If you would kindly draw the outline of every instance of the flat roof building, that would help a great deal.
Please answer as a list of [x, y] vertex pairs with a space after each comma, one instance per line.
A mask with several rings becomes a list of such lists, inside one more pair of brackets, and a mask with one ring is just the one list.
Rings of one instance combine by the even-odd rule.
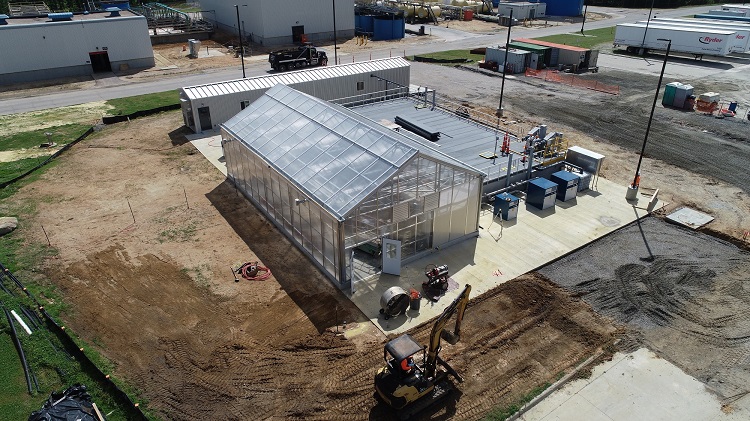
[[149, 35], [146, 18], [127, 11], [118, 11], [86, 13], [53, 13], [30, 17], [14, 17], [5, 19], [6, 24], [0, 25], [0, 84], [12, 84], [65, 77], [89, 75], [93, 73], [128, 69], [154, 67], [155, 61]]

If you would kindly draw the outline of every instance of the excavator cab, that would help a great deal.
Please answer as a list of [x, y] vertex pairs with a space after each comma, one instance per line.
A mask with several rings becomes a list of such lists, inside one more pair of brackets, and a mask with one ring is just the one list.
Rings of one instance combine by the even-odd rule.
[[407, 376], [413, 376], [411, 375], [421, 376], [422, 370], [419, 365], [415, 363], [413, 367], [408, 371], [403, 369], [404, 365], [404, 361], [414, 357], [421, 352], [422, 367], [424, 366], [425, 356], [425, 348], [413, 339], [412, 335], [405, 334], [387, 343], [384, 348], [384, 359], [387, 365], [395, 371], [400, 371], [402, 375]]
[[[462, 383], [462, 377], [446, 362], [441, 359], [438, 354], [441, 348], [441, 339], [453, 345], [460, 340], [460, 328], [463, 315], [469, 300], [471, 286], [467, 285], [459, 295], [443, 312], [437, 319], [430, 334], [429, 347], [422, 346], [409, 334], [402, 335], [388, 342], [384, 348], [385, 366], [377, 371], [374, 382], [377, 396], [388, 405], [397, 410], [400, 418], [404, 419], [446, 398], [454, 388], [448, 378], [448, 374]], [[416, 364], [409, 370], [402, 369], [402, 362], [418, 356], [421, 351], [421, 364]], [[444, 330], [445, 326], [455, 314], [456, 322], [453, 331]]]

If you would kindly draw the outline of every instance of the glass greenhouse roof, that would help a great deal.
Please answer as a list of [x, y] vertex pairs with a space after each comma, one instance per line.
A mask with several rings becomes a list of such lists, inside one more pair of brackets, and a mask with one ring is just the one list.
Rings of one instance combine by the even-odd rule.
[[400, 135], [344, 108], [310, 96], [295, 90], [285, 85], [279, 84], [269, 90], [260, 98], [221, 126], [262, 157], [340, 220], [372, 192], [389, 179], [407, 162], [419, 153], [417, 146], [403, 141]]

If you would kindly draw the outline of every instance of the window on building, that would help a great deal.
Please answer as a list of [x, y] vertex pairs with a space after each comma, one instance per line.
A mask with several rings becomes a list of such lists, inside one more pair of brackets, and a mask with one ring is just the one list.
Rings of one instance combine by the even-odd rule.
[[364, 90], [364, 82], [362, 81], [358, 82], [357, 83], [357, 91], [361, 91]]
[[251, 101], [247, 100], [245, 101], [241, 101], [241, 110], [243, 110], [247, 107], [249, 106], [250, 102]]

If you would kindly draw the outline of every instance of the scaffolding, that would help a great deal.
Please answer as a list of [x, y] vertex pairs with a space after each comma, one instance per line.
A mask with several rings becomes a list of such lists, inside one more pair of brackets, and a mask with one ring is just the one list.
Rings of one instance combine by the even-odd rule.
[[148, 3], [138, 7], [131, 8], [132, 11], [147, 18], [148, 28], [151, 30], [166, 28], [184, 32], [201, 32], [214, 30], [213, 24], [199, 17], [191, 17], [188, 13], [181, 11], [160, 3]]

